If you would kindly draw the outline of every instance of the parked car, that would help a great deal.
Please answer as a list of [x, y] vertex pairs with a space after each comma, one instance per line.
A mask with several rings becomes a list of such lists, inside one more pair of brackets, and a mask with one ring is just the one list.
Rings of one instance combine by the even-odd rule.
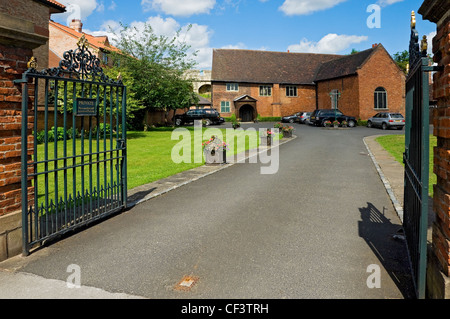
[[313, 112], [301, 112], [300, 119], [300, 123], [303, 124], [309, 124], [310, 117], [312, 113]]
[[348, 124], [346, 124], [350, 127], [354, 127], [357, 125], [357, 121], [355, 117], [349, 116], [344, 115], [341, 111], [332, 109], [320, 109], [313, 111], [311, 115], [310, 116], [310, 124], [318, 126], [325, 126], [325, 123], [327, 120], [333, 122], [335, 119], [341, 123], [345, 120]]
[[381, 112], [379, 113], [378, 113], [374, 116], [368, 119], [367, 123], [367, 127], [380, 127], [384, 130], [391, 128], [403, 129], [405, 125], [405, 120], [402, 114], [399, 113]]
[[287, 123], [301, 122], [300, 121], [300, 116], [302, 112], [299, 112], [292, 115], [282, 117], [281, 121]]
[[225, 122], [224, 118], [220, 116], [219, 112], [214, 109], [197, 109], [193, 110], [190, 110], [183, 114], [175, 115], [174, 122], [176, 126], [192, 123], [196, 120], [205, 120], [206, 125], [219, 124]]

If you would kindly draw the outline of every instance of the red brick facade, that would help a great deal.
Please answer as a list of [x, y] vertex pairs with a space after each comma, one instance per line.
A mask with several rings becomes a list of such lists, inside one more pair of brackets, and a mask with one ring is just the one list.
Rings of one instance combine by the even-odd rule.
[[[48, 20], [51, 13], [64, 12], [64, 7], [55, 1], [37, 0], [33, 1], [27, 0], [11, 0], [0, 4], [0, 261], [20, 253], [22, 249], [21, 187], [21, 152], [23, 143], [28, 143], [28, 148], [32, 151], [27, 155], [32, 156], [33, 144], [33, 139], [29, 125], [27, 141], [23, 141], [21, 136], [22, 126], [22, 117], [27, 115], [29, 123], [33, 123], [33, 113], [22, 114], [22, 84], [15, 84], [14, 80], [22, 79], [22, 73], [28, 69], [27, 63], [33, 56], [40, 60], [42, 68], [47, 66], [48, 52]], [[33, 187], [28, 187], [28, 199], [33, 201]], [[33, 105], [32, 94], [29, 94], [29, 111]], [[29, 86], [30, 93], [33, 89], [31, 82]]]
[[[212, 106], [221, 112], [222, 116], [229, 117], [233, 113], [240, 117], [239, 111], [236, 107], [236, 99], [243, 95], [248, 95], [256, 100], [256, 113], [263, 117], [280, 117], [303, 111], [312, 111], [318, 108], [332, 108], [330, 94], [334, 89], [339, 93], [338, 108], [345, 114], [364, 120], [374, 115], [379, 111], [387, 110], [404, 114], [405, 106], [405, 75], [382, 46], [379, 45], [354, 56], [335, 56], [323, 55], [323, 63], [316, 63], [315, 68], [312, 73], [316, 73], [316, 78], [309, 79], [296, 83], [283, 84], [282, 75], [279, 82], [268, 83], [266, 78], [255, 76], [254, 81], [244, 80], [227, 81], [221, 80], [221, 72], [214, 70], [215, 65], [213, 62], [212, 96]], [[380, 87], [384, 88], [387, 93], [387, 109], [375, 109], [374, 100], [375, 90]], [[260, 96], [260, 86], [270, 86], [272, 90], [271, 96]], [[238, 91], [227, 91], [227, 83], [238, 83]], [[287, 86], [295, 87], [297, 92], [293, 97], [288, 96], [286, 90]], [[230, 112], [223, 112], [220, 104], [224, 102], [228, 102], [230, 106]], [[312, 55], [298, 55], [298, 60], [305, 59], [304, 63], [308, 63]], [[283, 54], [288, 58], [289, 53], [273, 53], [278, 55]], [[223, 65], [218, 63], [217, 69], [224, 69]], [[288, 72], [297, 72], [296, 68], [291, 68]], [[229, 71], [225, 70], [224, 77], [228, 76]], [[253, 56], [249, 52], [249, 60]]]
[[438, 27], [438, 31], [433, 40], [433, 50], [435, 61], [438, 65], [443, 66], [443, 70], [434, 74], [434, 97], [437, 101], [437, 107], [434, 111], [433, 118], [434, 130], [434, 134], [438, 139], [438, 145], [434, 150], [434, 162], [435, 160], [434, 172], [437, 176], [437, 183], [434, 187], [434, 210], [436, 214], [436, 222], [433, 229], [433, 243], [436, 254], [442, 266], [444, 272], [448, 277], [450, 274], [450, 15]]
[[419, 10], [424, 19], [429, 20], [437, 24], [437, 34], [432, 40], [433, 59], [440, 70], [433, 74], [433, 99], [437, 104], [433, 111], [432, 117], [434, 129], [433, 133], [437, 138], [437, 145], [434, 149], [434, 172], [437, 177], [437, 181], [433, 188], [433, 203], [434, 221], [432, 225], [432, 241], [431, 250], [428, 257], [427, 274], [427, 294], [429, 298], [450, 299], [450, 181], [450, 2], [443, 0], [425, 0]]

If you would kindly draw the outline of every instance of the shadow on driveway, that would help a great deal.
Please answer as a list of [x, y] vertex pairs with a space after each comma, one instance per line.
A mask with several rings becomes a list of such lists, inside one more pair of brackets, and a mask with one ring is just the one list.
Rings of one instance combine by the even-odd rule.
[[[367, 207], [358, 208], [361, 214], [361, 219], [358, 223], [359, 236], [363, 238], [381, 263], [393, 281], [401, 292], [405, 299], [412, 299], [416, 298], [413, 287], [412, 277], [408, 259], [405, 241], [397, 236], [403, 234], [403, 229], [401, 225], [392, 223], [390, 219], [386, 216], [383, 206], [383, 212], [368, 201]], [[399, 245], [405, 246], [400, 248]]]

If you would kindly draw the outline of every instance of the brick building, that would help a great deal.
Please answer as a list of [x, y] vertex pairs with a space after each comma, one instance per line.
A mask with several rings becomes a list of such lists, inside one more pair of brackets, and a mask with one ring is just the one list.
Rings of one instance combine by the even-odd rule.
[[212, 107], [220, 111], [223, 116], [228, 117], [233, 113], [244, 121], [252, 121], [258, 114], [262, 117], [280, 117], [303, 111], [312, 111], [318, 108], [339, 108], [344, 114], [365, 120], [381, 110], [404, 113], [404, 95], [405, 75], [380, 43], [367, 50], [351, 55], [336, 55], [280, 52], [215, 49], [213, 55], [212, 80]]
[[82, 29], [83, 24], [80, 20], [75, 19], [71, 21], [70, 26], [66, 26], [51, 20], [49, 22], [49, 67], [56, 67], [59, 65], [59, 61], [63, 59], [63, 53], [69, 50], [77, 48], [77, 43], [82, 36], [84, 35], [89, 44], [90, 51], [99, 58], [103, 65], [107, 65], [111, 66], [113, 62], [108, 53], [115, 52], [120, 52], [117, 48], [111, 45], [107, 36], [94, 36], [83, 32]]
[[[0, 261], [18, 254], [22, 251], [21, 176], [21, 152], [23, 143], [29, 143], [32, 150], [33, 139], [30, 131], [28, 141], [22, 141], [21, 134], [22, 106], [22, 86], [13, 82], [19, 79], [28, 68], [27, 63], [32, 57], [36, 57], [39, 64], [43, 67], [47, 67], [48, 51], [48, 21], [51, 14], [64, 12], [66, 7], [53, 0], [11, 0], [7, 1], [0, 1]], [[32, 112], [25, 114], [31, 122], [34, 118]], [[31, 186], [28, 190], [28, 196], [32, 196], [33, 190]]]

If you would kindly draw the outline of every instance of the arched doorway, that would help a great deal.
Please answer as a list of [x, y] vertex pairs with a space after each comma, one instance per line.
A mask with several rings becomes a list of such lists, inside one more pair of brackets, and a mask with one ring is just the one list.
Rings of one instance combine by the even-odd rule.
[[239, 108], [239, 118], [240, 118], [242, 122], [250, 122], [254, 120], [254, 109], [251, 105], [247, 104], [244, 105]]

